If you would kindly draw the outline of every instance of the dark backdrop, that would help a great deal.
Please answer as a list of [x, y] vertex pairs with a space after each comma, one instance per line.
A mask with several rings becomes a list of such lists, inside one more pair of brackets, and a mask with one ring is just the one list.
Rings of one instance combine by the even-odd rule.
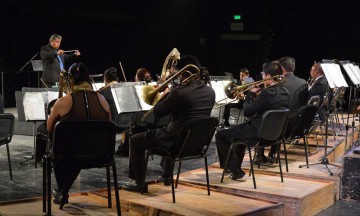
[[[14, 91], [26, 87], [37, 86], [36, 73], [32, 72], [29, 64], [22, 72], [17, 71], [46, 44], [51, 34], [56, 33], [63, 36], [61, 48], [65, 50], [79, 49], [82, 55], [79, 60], [85, 62], [93, 74], [101, 73], [110, 66], [119, 67], [119, 61], [121, 61], [128, 80], [133, 79], [136, 69], [140, 67], [147, 67], [153, 74], [160, 74], [165, 58], [175, 46], [182, 55], [190, 54], [197, 55], [202, 65], [208, 67], [211, 75], [223, 75], [224, 71], [232, 72], [237, 79], [240, 68], [248, 67], [253, 76], [257, 77], [264, 62], [286, 56], [293, 56], [297, 62], [296, 74], [308, 80], [310, 69], [314, 61], [325, 59], [337, 59], [358, 62], [359, 32], [357, 25], [360, 18], [358, 14], [359, 3], [343, 1], [314, 1], [310, 2], [277, 0], [278, 1], [262, 0], [257, 1], [231, 0], [214, 1], [198, 0], [137, 0], [65, 1], [7, 1], [1, 3], [0, 18], [2, 32], [0, 38], [0, 70], [4, 72], [5, 107], [15, 107]], [[234, 14], [241, 14], [244, 27], [242, 32], [231, 31], [230, 26]]]

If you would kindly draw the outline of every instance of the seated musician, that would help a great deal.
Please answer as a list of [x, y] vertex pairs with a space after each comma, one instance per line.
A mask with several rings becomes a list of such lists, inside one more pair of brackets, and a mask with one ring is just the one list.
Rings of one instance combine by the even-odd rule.
[[[51, 113], [47, 121], [47, 129], [50, 135], [53, 133], [56, 122], [65, 120], [78, 119], [96, 119], [111, 120], [110, 107], [103, 95], [93, 91], [90, 83], [89, 72], [86, 66], [82, 63], [75, 63], [70, 67], [69, 72], [72, 76], [74, 80], [74, 85], [72, 91], [72, 93], [58, 99], [54, 105]], [[62, 169], [54, 166], [54, 172], [58, 189], [53, 191], [54, 195], [53, 202], [60, 205], [61, 209], [64, 204], [68, 203], [68, 193], [73, 183], [80, 172], [80, 169]]]
[[[229, 121], [231, 108], [236, 108], [241, 109], [242, 107], [242, 101], [239, 101], [239, 103], [231, 103], [224, 106], [224, 112], [223, 116], [224, 122], [224, 126], [225, 126], [229, 127], [230, 125]], [[238, 85], [242, 85], [254, 82], [253, 77], [252, 79], [249, 75], [249, 70], [246, 68], [242, 68], [240, 71], [240, 78], [238, 82]]]
[[[328, 105], [329, 104], [323, 104], [324, 100], [324, 96], [328, 94], [330, 90], [328, 83], [320, 63], [315, 63], [312, 67], [310, 71], [311, 78], [312, 80], [308, 86], [308, 96], [307, 101], [311, 99], [312, 96], [319, 95], [320, 97], [320, 104], [321, 104], [318, 111], [320, 120], [323, 121], [325, 120], [325, 112], [324, 107]], [[327, 99], [329, 99], [326, 101], [331, 101], [331, 94], [329, 94]]]
[[[283, 57], [278, 60], [282, 68], [283, 74], [285, 78], [286, 82], [282, 85], [289, 91], [290, 99], [290, 106], [289, 121], [287, 129], [285, 133], [285, 137], [289, 136], [292, 130], [297, 118], [297, 112], [299, 108], [306, 104], [306, 99], [308, 91], [307, 84], [305, 80], [296, 76], [294, 70], [295, 72], [295, 59], [291, 57]], [[275, 161], [276, 145], [272, 145], [267, 158], [264, 153], [264, 148], [258, 148], [258, 152], [261, 156], [261, 160], [259, 162], [257, 156], [254, 161], [255, 164], [259, 163], [268, 163], [272, 164], [276, 162]]]
[[113, 67], [109, 67], [104, 73], [104, 81], [105, 85], [103, 88], [99, 89], [99, 93], [103, 95], [108, 103], [110, 107], [112, 119], [113, 122], [117, 123], [117, 120], [118, 114], [114, 99], [111, 91], [110, 84], [114, 83], [118, 83], [118, 78], [117, 69]]
[[[256, 95], [261, 89], [258, 87], [251, 88], [247, 93], [243, 105], [244, 116], [248, 117], [253, 116], [253, 118], [247, 122], [228, 129], [219, 130], [216, 135], [216, 144], [221, 168], [225, 168], [224, 166], [226, 162], [227, 153], [231, 144], [231, 140], [234, 138], [246, 138], [251, 145], [258, 143], [257, 131], [260, 126], [262, 114], [266, 111], [276, 109], [289, 108], [290, 97], [288, 92], [282, 84], [278, 84], [277, 80], [271, 79], [263, 82], [267, 88], [263, 89], [256, 97]], [[246, 173], [240, 168], [244, 157], [246, 146], [242, 145], [237, 145], [232, 150], [226, 170], [230, 179], [236, 180], [242, 178]], [[264, 69], [264, 79], [283, 74], [282, 73], [281, 64], [275, 62], [270, 62]]]
[[144, 81], [148, 84], [149, 83], [154, 82], [152, 78], [149, 70], [145, 68], [139, 68], [136, 73], [135, 77], [135, 81], [138, 82]]
[[[181, 129], [187, 120], [206, 116], [210, 116], [215, 100], [215, 93], [213, 89], [205, 84], [198, 77], [184, 85], [182, 85], [177, 88], [167, 89], [163, 92], [162, 97], [154, 107], [153, 112], [155, 116], [159, 118], [166, 115], [170, 114], [172, 118], [167, 127], [136, 134], [131, 137], [130, 142], [130, 150], [129, 173], [130, 180], [128, 184], [122, 188], [126, 190], [140, 192], [144, 169], [145, 161], [145, 150], [151, 146], [158, 146], [167, 149], [171, 149], [175, 142], [179, 134]], [[166, 185], [170, 185], [171, 172], [171, 164], [167, 161], [164, 160], [163, 166], [164, 172], [158, 179]], [[200, 65], [196, 57], [192, 56], [183, 56], [175, 68], [179, 70], [188, 64], [194, 64], [200, 68]], [[144, 191], [145, 193], [147, 190], [147, 186], [146, 184]], [[180, 76], [180, 80], [187, 77]]]

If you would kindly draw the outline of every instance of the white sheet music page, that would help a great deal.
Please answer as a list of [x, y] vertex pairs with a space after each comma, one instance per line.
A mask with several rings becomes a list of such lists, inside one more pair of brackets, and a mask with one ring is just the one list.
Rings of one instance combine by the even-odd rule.
[[28, 121], [45, 121], [46, 117], [45, 116], [45, 103], [48, 103], [48, 99], [47, 92], [25, 92], [23, 98], [23, 103], [25, 116], [25, 120]]
[[330, 88], [341, 87], [348, 87], [348, 86], [341, 72], [340, 66], [338, 64], [330, 63], [321, 63], [321, 66], [323, 70], [327, 80], [330, 87]]
[[351, 80], [354, 85], [356, 85], [360, 84], [360, 80], [356, 77], [355, 72], [355, 68], [354, 68], [352, 63], [345, 63], [347, 64], [343, 64], [343, 66], [347, 74]]
[[352, 70], [354, 75], [357, 79], [360, 84], [360, 69], [356, 64], [355, 66], [352, 62], [350, 65], [350, 67]]

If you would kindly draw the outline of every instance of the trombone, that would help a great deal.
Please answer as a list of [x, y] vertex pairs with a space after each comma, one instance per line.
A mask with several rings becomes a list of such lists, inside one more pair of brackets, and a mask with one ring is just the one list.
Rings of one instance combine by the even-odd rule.
[[[274, 79], [280, 80], [279, 81], [276, 85], [280, 83], [282, 83], [286, 81], [283, 75], [277, 75], [272, 77], [267, 78], [257, 81], [242, 85], [236, 85], [232, 82], [231, 82], [225, 86], [224, 90], [227, 97], [228, 98], [224, 98], [216, 102], [217, 103], [218, 103], [229, 98], [230, 99], [234, 99], [229, 102], [220, 105], [213, 108], [220, 108], [229, 104], [237, 100], [245, 99], [244, 98], [244, 93], [250, 90], [255, 85], [259, 85], [266, 81]], [[266, 87], [262, 89], [266, 89], [268, 87]]]
[[[155, 106], [158, 101], [159, 101], [161, 97], [160, 92], [166, 88], [170, 82], [178, 78], [181, 74], [186, 73], [190, 74], [190, 76], [185, 79], [181, 82], [181, 85], [185, 85], [192, 80], [196, 79], [200, 74], [200, 69], [196, 66], [192, 64], [188, 64], [169, 78], [164, 82], [162, 84], [155, 88], [154, 86], [150, 85], [144, 86], [142, 90], [142, 98], [144, 102], [150, 105]], [[145, 113], [141, 120], [143, 120], [147, 119], [149, 115], [153, 110], [153, 108], [151, 109]], [[191, 68], [195, 69], [196, 73], [192, 73], [192, 72], [188, 70]]]

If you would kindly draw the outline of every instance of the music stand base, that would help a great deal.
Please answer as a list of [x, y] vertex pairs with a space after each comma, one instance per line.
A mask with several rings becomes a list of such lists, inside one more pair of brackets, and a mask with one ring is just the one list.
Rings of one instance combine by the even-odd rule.
[[321, 161], [322, 162], [311, 164], [299, 165], [299, 168], [301, 168], [305, 166], [308, 168], [310, 167], [308, 166], [319, 165], [325, 165], [325, 166], [328, 170], [330, 176], [333, 176], [333, 172], [329, 169], [328, 165], [336, 166], [337, 167], [341, 167], [341, 166], [329, 163], [328, 159], [327, 157], [323, 157]]
[[34, 159], [34, 154], [30, 155], [32, 156], [24, 156], [25, 160], [21, 162], [20, 161], [20, 165], [27, 165], [27, 162], [33, 159]]

